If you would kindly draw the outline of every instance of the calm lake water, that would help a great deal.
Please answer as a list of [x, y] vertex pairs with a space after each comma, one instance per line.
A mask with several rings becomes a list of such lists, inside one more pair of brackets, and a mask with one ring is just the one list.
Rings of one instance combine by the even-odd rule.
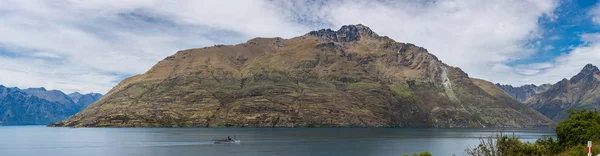
[[[42, 126], [0, 126], [0, 156], [37, 156], [41, 155], [64, 156], [106, 156], [137, 155], [141, 156], [162, 155], [184, 156], [191, 155], [221, 155], [234, 156], [243, 155], [258, 156], [281, 155], [342, 155], [346, 156], [359, 155], [399, 155], [416, 152], [429, 151], [434, 155], [462, 155], [465, 147], [477, 145], [479, 137], [489, 136], [501, 129], [459, 129], [411, 128], [50, 128]], [[510, 135], [514, 134], [525, 140], [533, 141], [545, 135], [555, 136], [554, 130], [548, 129], [505, 129], [504, 132]], [[211, 140], [237, 135], [242, 144], [223, 145], [212, 144]]]

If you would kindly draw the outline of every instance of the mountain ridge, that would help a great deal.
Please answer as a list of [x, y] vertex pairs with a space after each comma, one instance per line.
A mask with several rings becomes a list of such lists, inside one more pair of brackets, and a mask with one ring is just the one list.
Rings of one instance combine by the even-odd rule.
[[67, 118], [66, 111], [62, 107], [58, 107], [63, 104], [55, 102], [51, 102], [42, 98], [38, 98], [37, 96], [32, 96], [24, 92], [17, 88], [8, 88], [0, 85], [0, 125], [22, 125], [41, 124], [45, 124], [61, 120]]
[[526, 101], [529, 106], [537, 110], [548, 117], [554, 120], [559, 121], [566, 119], [568, 115], [567, 109], [571, 108], [582, 109], [600, 109], [600, 70], [595, 66], [591, 64], [586, 64], [582, 70], [576, 75], [568, 79], [563, 79], [553, 85], [546, 91], [533, 97]]
[[255, 38], [241, 44], [197, 48], [179, 51], [156, 64], [145, 73], [133, 76], [122, 81], [97, 102], [66, 120], [49, 125], [51, 126], [84, 127], [291, 127], [491, 127], [532, 127], [553, 125], [552, 121], [523, 104], [503, 94], [491, 94], [502, 90], [492, 83], [482, 80], [471, 79], [461, 69], [444, 64], [424, 48], [407, 43], [399, 43], [385, 36], [379, 36], [364, 24], [342, 26], [339, 30], [324, 29], [310, 32], [305, 35], [288, 39], [276, 38]]
[[495, 85], [501, 88], [510, 95], [521, 102], [525, 102], [526, 101], [530, 98], [549, 89], [552, 85], [553, 84], [543, 84], [539, 86], [538, 86], [534, 84], [530, 84], [517, 87], [513, 87], [512, 85], [504, 85], [497, 83]]
[[86, 100], [76, 103], [68, 96], [61, 91], [57, 90], [47, 90], [43, 87], [37, 88], [20, 89], [16, 87], [8, 88], [0, 84], [0, 125], [19, 125], [42, 124], [47, 124], [63, 120], [72, 115], [80, 111], [92, 103], [98, 100], [101, 95], [102, 94], [94, 93], [82, 95], [88, 97]]

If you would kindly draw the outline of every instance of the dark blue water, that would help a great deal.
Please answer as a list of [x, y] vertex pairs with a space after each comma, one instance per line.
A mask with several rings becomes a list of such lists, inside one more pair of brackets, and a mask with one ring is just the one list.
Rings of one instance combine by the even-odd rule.
[[[281, 155], [342, 155], [346, 156], [361, 155], [399, 155], [416, 152], [429, 151], [434, 155], [462, 155], [465, 147], [477, 145], [480, 137], [488, 137], [499, 129], [450, 129], [382, 128], [329, 128], [325, 129], [313, 128], [200, 128], [50, 128], [42, 126], [0, 126], [0, 156], [37, 156], [41, 155], [60, 156], [106, 156], [137, 155], [141, 156], [162, 155], [184, 156], [191, 155], [223, 155], [232, 156], [245, 155], [258, 156]], [[532, 141], [544, 135], [556, 135], [551, 129], [513, 129], [503, 131], [510, 135], [514, 134], [525, 140]], [[224, 138], [228, 135], [237, 135], [242, 142], [236, 145], [224, 145], [212, 144], [211, 140]]]

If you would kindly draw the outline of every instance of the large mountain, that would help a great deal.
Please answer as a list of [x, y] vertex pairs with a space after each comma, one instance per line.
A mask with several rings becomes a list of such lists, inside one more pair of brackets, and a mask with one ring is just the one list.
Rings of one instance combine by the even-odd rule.
[[238, 45], [224, 45], [179, 51], [161, 61], [144, 74], [131, 77], [122, 81], [101, 99], [84, 110], [68, 119], [49, 126], [90, 127], [153, 127], [192, 126], [213, 127], [230, 126], [263, 127], [328, 127], [332, 126], [371, 127], [421, 126], [432, 127], [522, 127], [547, 126], [554, 122], [509, 96], [491, 82], [470, 78], [461, 69], [444, 64], [425, 49], [411, 44], [397, 42], [385, 36], [379, 36], [364, 25], [346, 25], [336, 31], [328, 29], [316, 31], [291, 39], [273, 38], [255, 38]]
[[537, 86], [533, 84], [525, 85], [517, 87], [513, 87], [512, 85], [502, 85], [497, 83], [496, 85], [502, 89], [514, 98], [522, 102], [524, 102], [535, 95], [543, 92], [549, 89], [552, 85], [550, 84], [545, 84], [538, 86]]
[[82, 95], [82, 97], [88, 97], [86, 102], [78, 103], [74, 103], [73, 100], [62, 92], [57, 90], [51, 90], [49, 91], [44, 88], [31, 88], [22, 90], [16, 87], [8, 88], [0, 85], [0, 125], [18, 125], [41, 124], [47, 124], [63, 120], [72, 115], [80, 111], [90, 104], [94, 102], [93, 99], [98, 99], [99, 94], [93, 93]]
[[568, 80], [564, 79], [553, 85], [546, 91], [536, 95], [525, 102], [529, 105], [529, 106], [537, 110], [546, 116], [557, 121], [563, 120], [568, 118], [568, 114], [567, 110], [570, 108], [587, 109], [596, 109], [600, 110], [600, 70], [595, 66], [591, 64], [587, 64], [579, 73]]

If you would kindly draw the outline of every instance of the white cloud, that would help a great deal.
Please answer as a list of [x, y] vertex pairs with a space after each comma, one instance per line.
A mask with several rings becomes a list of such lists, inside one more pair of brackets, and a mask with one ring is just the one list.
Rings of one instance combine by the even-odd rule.
[[547, 63], [537, 63], [527, 64], [515, 65], [517, 66], [513, 67], [514, 71], [518, 73], [519, 74], [530, 76], [538, 74], [544, 70], [549, 68], [553, 67], [553, 64], [549, 63], [545, 62]]
[[60, 58], [62, 57], [54, 53], [44, 52], [36, 52], [32, 54], [32, 56], [46, 58]]
[[[104, 93], [114, 86], [124, 76], [143, 73], [158, 61], [182, 49], [200, 47], [218, 44], [231, 44], [242, 42], [255, 36], [279, 36], [290, 37], [309, 30], [303, 26], [290, 23], [266, 2], [260, 1], [184, 1], [180, 2], [162, 1], [66, 1], [2, 0], [0, 7], [0, 47], [19, 56], [32, 56], [27, 57], [3, 58], [1, 73], [9, 76], [0, 78], [0, 84], [25, 88], [42, 86], [46, 88], [86, 92], [99, 92]], [[40, 63], [30, 63], [36, 60]]]
[[[547, 83], [554, 83], [564, 78], [568, 79], [580, 72], [585, 65], [589, 63], [599, 66], [600, 64], [600, 33], [585, 33], [580, 35], [579, 41], [580, 39], [585, 44], [577, 45], [572, 45], [560, 50], [566, 52], [550, 61], [542, 63], [540, 64], [547, 64], [541, 68], [533, 66], [529, 66], [525, 65], [521, 66], [517, 66], [514, 68], [517, 73], [526, 75], [533, 74], [529, 76], [519, 77], [519, 79], [507, 83], [515, 84], [532, 83], [538, 84]], [[588, 15], [595, 24], [600, 24], [600, 3], [597, 3], [588, 13]], [[551, 37], [551, 40], [556, 37]], [[559, 39], [560, 37], [555, 38]]]
[[587, 34], [582, 34], [581, 37], [581, 41], [588, 43], [595, 42], [596, 42], [600, 41], [600, 34], [594, 33], [585, 33]]
[[[12, 82], [8, 86], [31, 87], [44, 87], [48, 89], [60, 89], [68, 93], [78, 91], [82, 91], [85, 93], [93, 91], [109, 90], [115, 82], [119, 81], [119, 77], [116, 75], [112, 75], [100, 72], [91, 71], [87, 71], [76, 66], [67, 66], [71, 63], [59, 63], [37, 58], [14, 58], [0, 57], [0, 75], [4, 76], [0, 77], [0, 82]], [[36, 86], [32, 86], [33, 83]]]
[[548, 51], [554, 49], [554, 46], [550, 45], [547, 45], [542, 48], [544, 51]]
[[588, 15], [590, 15], [592, 19], [592, 21], [596, 23], [596, 24], [600, 24], [600, 5], [597, 3], [590, 11], [589, 9]]
[[[564, 54], [554, 59], [554, 63], [556, 67], [550, 69], [542, 76], [557, 79], [561, 79], [560, 75], [571, 74], [567, 77], [562, 75], [563, 78], [569, 78], [573, 76], [579, 72], [586, 64], [591, 63], [597, 66], [600, 65], [600, 40], [595, 40], [595, 41], [575, 48], [571, 50], [568, 54]], [[588, 36], [592, 38], [600, 38], [600, 34], [587, 34], [583, 35], [582, 34], [582, 40], [586, 40], [583, 36]], [[592, 37], [591, 36], [596, 36]]]
[[[542, 31], [538, 22], [539, 17], [554, 20], [559, 16], [551, 14], [559, 2], [550, 0], [499, 0], [489, 1], [467, 0], [427, 1], [399, 0], [362, 1], [358, 0], [338, 1], [237, 1], [227, 0], [223, 1], [103, 0], [78, 1], [74, 0], [44, 1], [24, 0], [0, 0], [0, 35], [0, 48], [15, 47], [27, 50], [9, 50], [10, 52], [33, 57], [1, 58], [0, 74], [13, 76], [0, 78], [0, 84], [23, 87], [40, 87], [87, 92], [106, 92], [125, 76], [143, 73], [158, 61], [178, 50], [220, 44], [236, 44], [254, 37], [288, 37], [298, 36], [318, 28], [338, 29], [341, 25], [361, 23], [370, 27], [380, 35], [386, 35], [400, 42], [409, 42], [426, 48], [446, 63], [459, 67], [468, 72], [470, 76], [482, 78], [496, 82], [518, 85], [537, 81], [548, 70], [564, 66], [559, 63], [537, 69], [532, 66], [506, 66], [508, 62], [528, 57], [541, 47], [535, 40], [540, 38]], [[552, 77], [544, 81], [555, 81]]]
[[[568, 79], [580, 72], [586, 64], [591, 63], [597, 66], [600, 65], [600, 43], [598, 38], [600, 38], [600, 34], [596, 33], [593, 34], [585, 34], [581, 35], [581, 40], [587, 42], [587, 44], [579, 45], [581, 46], [572, 47], [568, 53], [564, 53], [558, 57], [555, 58], [551, 61], [543, 63], [537, 64], [533, 64], [521, 66], [517, 66], [515, 69], [530, 71], [535, 71], [534, 75], [521, 78], [518, 82], [529, 82], [537, 84], [548, 83], [555, 83], [560, 80], [564, 78]], [[523, 74], [527, 75], [529, 73], [525, 72], [519, 74]]]

